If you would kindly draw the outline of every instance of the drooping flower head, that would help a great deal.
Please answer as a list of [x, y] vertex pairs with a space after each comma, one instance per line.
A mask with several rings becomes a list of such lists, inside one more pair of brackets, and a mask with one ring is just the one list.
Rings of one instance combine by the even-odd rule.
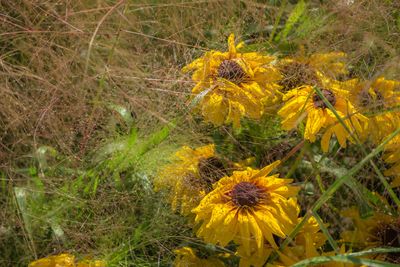
[[244, 43], [235, 46], [233, 33], [228, 37], [228, 52], [212, 51], [207, 52], [202, 56], [183, 68], [183, 72], [194, 71], [192, 79], [196, 84], [192, 91], [193, 94], [200, 99], [200, 103], [201, 112], [206, 121], [210, 122], [216, 125], [228, 124], [233, 123], [234, 127], [240, 127], [240, 118], [244, 116], [254, 119], [260, 118], [264, 110], [263, 101], [268, 98], [273, 98], [276, 90], [279, 86], [275, 82], [279, 80], [281, 76], [277, 70], [270, 65], [274, 57], [259, 54], [255, 52], [245, 53], [241, 53], [237, 51]]
[[226, 246], [231, 240], [241, 245], [244, 252], [248, 255], [252, 254], [251, 242], [254, 237], [257, 249], [263, 250], [265, 241], [276, 248], [276, 244], [273, 235], [284, 237], [290, 232], [297, 219], [297, 212], [292, 203], [289, 202], [289, 198], [296, 196], [298, 188], [289, 184], [293, 181], [291, 179], [279, 179], [277, 175], [267, 176], [280, 162], [278, 161], [260, 170], [256, 170], [249, 168], [244, 171], [235, 171], [232, 176], [223, 178], [214, 186], [214, 190], [204, 197], [198, 206], [192, 212], [196, 214], [195, 221], [201, 224], [196, 234], [207, 242]]
[[213, 184], [226, 174], [224, 163], [215, 155], [215, 146], [212, 144], [193, 149], [185, 146], [175, 153], [175, 161], [162, 169], [155, 179], [154, 183], [156, 192], [162, 189], [168, 189], [171, 206], [174, 211], [178, 210], [184, 215], [189, 214], [192, 208], [196, 207], [201, 199], [205, 196], [207, 192], [211, 190]]
[[[357, 207], [353, 207], [343, 211], [343, 216], [348, 217], [352, 220], [354, 228], [353, 230], [345, 231], [341, 235], [344, 241], [351, 243], [356, 247], [361, 248], [370, 248], [387, 246], [400, 248], [400, 217], [392, 216], [380, 212], [376, 212], [371, 216], [364, 219], [360, 217]], [[400, 253], [387, 253], [389, 254], [379, 255], [379, 259], [394, 263], [400, 263]]]
[[[328, 106], [322, 97], [316, 91], [312, 86], [305, 86], [291, 90], [283, 96], [284, 106], [277, 112], [282, 118], [282, 129], [289, 130], [296, 128], [302, 120], [306, 120], [304, 134], [304, 138], [312, 142], [316, 141], [318, 133], [322, 132], [321, 146], [323, 151], [327, 152], [329, 148], [329, 142], [332, 136], [335, 135], [341, 147], [346, 147], [346, 139], [354, 143], [354, 139], [337, 118], [332, 110]], [[348, 129], [354, 134], [357, 132], [362, 132], [366, 126], [368, 119], [356, 111], [351, 102], [347, 100], [348, 91], [341, 88], [346, 84], [327, 79], [323, 79], [323, 86], [320, 91], [324, 97], [333, 107]]]
[[175, 250], [176, 257], [174, 262], [174, 266], [177, 267], [204, 267], [208, 266], [223, 267], [226, 265], [216, 256], [201, 254], [200, 252], [193, 248], [189, 247], [183, 247]]
[[311, 86], [317, 86], [321, 85], [321, 75], [331, 78], [337, 78], [337, 76], [347, 74], [345, 63], [346, 54], [342, 52], [320, 53], [315, 53], [308, 57], [305, 54], [304, 49], [302, 49], [299, 56], [282, 58], [279, 62], [278, 67], [283, 77], [279, 83], [282, 87], [282, 92], [286, 93], [291, 90], [299, 87], [308, 85]]
[[397, 129], [400, 125], [400, 113], [399, 109], [400, 105], [400, 81], [388, 80], [383, 77], [380, 77], [371, 82], [356, 82], [351, 92], [350, 97], [351, 101], [355, 104], [356, 108], [369, 117], [368, 129], [365, 133], [364, 140], [368, 137], [377, 145], [388, 135]]

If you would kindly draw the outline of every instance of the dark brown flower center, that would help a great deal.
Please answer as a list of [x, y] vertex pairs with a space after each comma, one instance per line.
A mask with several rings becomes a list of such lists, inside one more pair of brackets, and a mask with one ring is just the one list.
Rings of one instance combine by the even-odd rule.
[[314, 86], [319, 84], [319, 80], [314, 69], [307, 64], [303, 63], [295, 62], [290, 63], [285, 65], [280, 67], [280, 71], [283, 77], [279, 84], [283, 87], [283, 91], [286, 92], [303, 85], [310, 85]]
[[[322, 98], [316, 93], [313, 95], [313, 99], [314, 107], [324, 109], [328, 107]], [[323, 95], [329, 102], [333, 107], [336, 103], [336, 98], [333, 92], [329, 90], [323, 89], [321, 91]]]
[[226, 176], [227, 172], [223, 163], [219, 158], [215, 157], [210, 157], [208, 158], [203, 158], [199, 160], [198, 167], [199, 174], [203, 181], [204, 180], [210, 186], [221, 178], [225, 176]]
[[[391, 223], [384, 223], [380, 224], [375, 230], [374, 237], [374, 239], [370, 241], [377, 241], [383, 246], [388, 246], [393, 247], [400, 248], [400, 218]], [[388, 253], [385, 258], [385, 260], [394, 263], [400, 263], [400, 253]]]
[[230, 81], [236, 84], [239, 84], [244, 81], [247, 75], [240, 65], [236, 62], [232, 60], [224, 60], [220, 65], [218, 68], [218, 77], [220, 77]]
[[252, 207], [258, 204], [262, 198], [263, 190], [256, 185], [252, 183], [248, 182], [241, 182], [235, 185], [230, 193], [230, 195], [234, 204], [239, 207], [247, 206], [248, 207]]
[[361, 92], [359, 98], [360, 96], [360, 106], [365, 108], [369, 108], [377, 110], [382, 109], [384, 106], [384, 99], [383, 95], [379, 92], [375, 90], [375, 92], [376, 98], [374, 99], [372, 95], [368, 92], [364, 91]]

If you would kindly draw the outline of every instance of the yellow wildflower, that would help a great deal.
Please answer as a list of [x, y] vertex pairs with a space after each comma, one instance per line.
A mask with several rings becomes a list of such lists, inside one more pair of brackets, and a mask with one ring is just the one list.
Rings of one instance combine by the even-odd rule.
[[215, 256], [199, 255], [198, 251], [192, 248], [188, 247], [182, 247], [182, 248], [175, 250], [176, 255], [177, 255], [173, 265], [176, 267], [204, 267], [208, 266], [219, 267], [223, 267], [225, 266], [223, 262]]
[[[321, 141], [322, 151], [327, 152], [329, 148], [329, 142], [333, 134], [335, 135], [338, 140], [341, 147], [346, 147], [346, 139], [354, 143], [354, 140], [332, 111], [317, 93], [312, 86], [304, 86], [291, 90], [283, 96], [284, 106], [277, 112], [282, 118], [282, 129], [289, 130], [296, 128], [300, 122], [306, 119], [304, 138], [311, 142], [315, 142], [319, 132], [324, 131]], [[368, 119], [356, 111], [351, 102], [347, 100], [348, 91], [341, 88], [344, 84], [325, 79], [323, 88], [320, 90], [324, 96], [334, 108], [348, 129], [353, 132], [362, 132]]]
[[291, 185], [292, 180], [278, 178], [278, 175], [267, 176], [280, 162], [278, 161], [260, 170], [256, 170], [249, 168], [244, 171], [235, 171], [232, 176], [223, 178], [216, 183], [213, 191], [204, 197], [199, 206], [192, 210], [196, 215], [195, 221], [201, 224], [197, 232], [198, 237], [203, 237], [205, 241], [223, 246], [227, 245], [232, 240], [241, 245], [246, 255], [250, 255], [252, 251], [250, 244], [251, 238], [255, 239], [257, 250], [263, 250], [265, 241], [275, 248], [277, 247], [272, 234], [283, 238], [291, 230], [297, 219], [297, 210], [290, 204], [288, 199], [296, 195], [299, 188]]
[[[279, 260], [277, 264], [280, 266], [290, 266], [302, 260], [309, 258], [315, 257], [320, 255], [318, 249], [325, 243], [326, 239], [324, 235], [320, 230], [319, 225], [314, 217], [310, 217], [302, 228], [296, 236], [294, 240], [293, 244], [284, 248], [283, 251], [277, 251], [279, 256]], [[298, 219], [300, 222], [301, 218]]]
[[75, 267], [75, 256], [70, 254], [64, 253], [62, 254], [45, 257], [30, 263], [27, 267]]
[[76, 263], [75, 260], [75, 256], [70, 254], [64, 253], [62, 254], [45, 257], [30, 263], [27, 267], [106, 267], [106, 265], [105, 261], [99, 260], [83, 260]]
[[384, 161], [392, 166], [383, 173], [388, 176], [393, 176], [394, 178], [391, 183], [392, 188], [393, 187], [399, 187], [400, 185], [400, 135], [397, 135], [386, 145], [384, 150], [385, 152], [383, 156]]
[[191, 209], [197, 206], [200, 200], [205, 196], [207, 192], [211, 190], [213, 184], [220, 178], [225, 175], [225, 170], [222, 161], [217, 158], [215, 154], [215, 146], [212, 144], [193, 149], [185, 146], [175, 153], [175, 162], [169, 164], [162, 169], [155, 179], [155, 190], [166, 189], [171, 190], [169, 195], [171, 206], [174, 211], [178, 210], [184, 215], [190, 214]]
[[[350, 231], [344, 231], [341, 235], [344, 241], [354, 244], [354, 246], [361, 248], [370, 248], [387, 246], [400, 248], [400, 218], [388, 215], [380, 212], [376, 212], [371, 216], [365, 219], [361, 218], [356, 207], [352, 207], [343, 212], [343, 216], [351, 218], [353, 222], [354, 229]], [[385, 255], [378, 255], [379, 259], [394, 263], [400, 263], [400, 253], [389, 253]]]
[[251, 238], [250, 243], [250, 251], [247, 251], [247, 250], [243, 245], [239, 246], [237, 250], [236, 255], [240, 257], [239, 266], [240, 267], [261, 267], [263, 266], [273, 250], [271, 246], [268, 244], [264, 244], [263, 249], [259, 249], [254, 238]]
[[350, 95], [350, 99], [355, 105], [357, 109], [366, 114], [369, 118], [368, 129], [363, 136], [363, 139], [370, 137], [375, 144], [379, 144], [385, 137], [400, 127], [400, 113], [398, 109], [400, 105], [400, 81], [387, 80], [383, 77], [380, 77], [372, 82], [357, 82], [356, 80]]
[[321, 84], [321, 76], [323, 75], [331, 78], [335, 78], [339, 75], [347, 74], [347, 70], [344, 62], [347, 55], [342, 52], [320, 53], [315, 53], [308, 57], [303, 54], [305, 54], [304, 49], [302, 49], [300, 55], [295, 57], [287, 57], [280, 60], [278, 67], [283, 77], [279, 83], [282, 87], [283, 92], [287, 92], [293, 89], [306, 85], [313, 86], [317, 86]]
[[279, 80], [281, 76], [277, 70], [270, 65], [274, 57], [259, 54], [255, 52], [247, 53], [241, 53], [236, 50], [243, 46], [243, 42], [235, 46], [233, 33], [228, 37], [228, 52], [212, 51], [207, 52], [202, 56], [183, 68], [183, 72], [194, 71], [192, 79], [196, 84], [192, 91], [200, 100], [201, 112], [206, 121], [210, 122], [217, 126], [232, 123], [234, 127], [240, 127], [240, 118], [244, 116], [254, 119], [259, 119], [264, 111], [263, 101], [268, 98], [273, 98], [276, 90], [279, 86], [275, 82]]

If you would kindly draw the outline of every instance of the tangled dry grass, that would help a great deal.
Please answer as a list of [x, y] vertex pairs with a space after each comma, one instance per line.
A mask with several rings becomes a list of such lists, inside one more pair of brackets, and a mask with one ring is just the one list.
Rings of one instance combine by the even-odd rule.
[[[23, 266], [35, 258], [66, 250], [84, 254], [106, 255], [112, 264], [127, 266], [150, 266], [170, 263], [176, 242], [189, 239], [189, 231], [183, 222], [176, 226], [176, 221], [183, 220], [170, 212], [154, 193], [144, 193], [143, 185], [125, 184], [121, 188], [115, 187], [115, 175], [134, 177], [138, 173], [153, 174], [162, 160], [178, 145], [188, 142], [195, 144], [209, 140], [202, 133], [210, 131], [209, 127], [197, 123], [197, 118], [188, 113], [191, 82], [181, 74], [181, 67], [206, 50], [222, 48], [229, 33], [234, 32], [249, 44], [263, 52], [271, 47], [284, 53], [292, 53], [294, 47], [305, 46], [309, 52], [338, 50], [348, 53], [352, 75], [370, 79], [384, 73], [387, 78], [399, 79], [400, 67], [400, 6], [398, 1], [359, 0], [353, 1], [309, 1], [308, 12], [299, 28], [278, 42], [270, 38], [286, 20], [296, 1], [92, 1], [88, 0], [68, 1], [0, 1], [0, 250], [0, 266]], [[93, 159], [110, 140], [116, 140], [130, 131], [123, 113], [133, 118], [143, 139], [151, 136], [154, 131], [180, 118], [178, 125], [168, 137], [168, 142], [147, 155], [146, 159], [115, 171], [111, 167], [97, 168]], [[34, 207], [28, 212], [22, 209], [15, 195], [15, 188], [25, 188], [27, 204]], [[43, 187], [43, 200], [29, 202], [29, 196], [36, 193], [38, 183]], [[93, 191], [85, 185], [94, 183], [92, 177], [102, 177]], [[57, 227], [62, 228], [62, 234], [56, 237]], [[47, 211], [57, 215], [52, 218]]]

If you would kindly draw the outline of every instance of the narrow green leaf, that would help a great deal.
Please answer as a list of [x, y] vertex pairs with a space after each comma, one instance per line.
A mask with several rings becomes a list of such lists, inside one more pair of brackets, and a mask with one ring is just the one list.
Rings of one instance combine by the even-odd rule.
[[400, 252], [400, 248], [396, 247], [376, 247], [378, 248], [374, 248], [362, 251], [349, 253], [347, 254], [356, 257], [361, 256], [377, 254], [391, 253], [391, 252], [395, 253]]
[[[314, 204], [311, 209], [311, 213], [307, 213], [300, 221], [289, 235], [281, 245], [279, 250], [281, 250], [289, 244], [302, 228], [312, 214], [317, 212], [325, 202], [326, 203], [333, 195], [345, 182], [347, 180], [360, 170], [361, 168], [384, 149], [385, 145], [391, 141], [396, 135], [400, 133], [400, 128], [399, 128], [390, 135], [378, 146], [373, 150], [364, 158], [352, 168], [344, 175], [337, 179], [335, 181], [321, 196]], [[274, 254], [271, 259], [276, 259], [278, 254]]]
[[14, 187], [14, 194], [17, 206], [20, 213], [22, 217], [23, 225], [27, 235], [27, 239], [29, 240], [29, 246], [36, 258], [36, 252], [35, 245], [33, 239], [32, 225], [29, 216], [27, 200], [27, 191], [25, 188], [21, 187]]
[[[334, 114], [335, 116], [339, 121], [345, 129], [351, 136], [353, 138], [356, 140], [358, 146], [365, 156], [366, 154], [367, 156], [367, 152], [362, 145], [357, 136], [357, 134], [353, 133], [346, 125], [341, 117], [333, 106], [326, 98], [323, 94], [320, 88], [316, 87], [314, 87], [314, 89], [318, 95], [324, 102], [327, 106]], [[400, 209], [400, 201], [396, 194], [391, 187], [381, 172], [377, 167], [371, 157], [370, 161], [369, 159], [371, 165], [378, 176], [378, 177], [393, 200]], [[399, 127], [396, 132], [400, 129]], [[351, 116], [352, 114], [348, 115]]]
[[160, 130], [154, 133], [147, 139], [144, 142], [140, 147], [137, 152], [137, 155], [140, 156], [146, 153], [153, 148], [158, 145], [168, 137], [170, 133], [170, 129], [176, 126], [172, 123], [165, 126]]
[[279, 24], [286, 7], [288, 1], [287, 0], [283, 0], [281, 4], [281, 6], [278, 14], [275, 20], [272, 31], [269, 37], [269, 43], [273, 43], [272, 42], [274, 39], [275, 34], [277, 31], [279, 27]]
[[275, 39], [275, 41], [279, 41], [286, 38], [295, 25], [299, 20], [304, 13], [306, 9], [306, 5], [305, 1], [301, 0], [302, 1], [299, 1], [291, 12], [285, 25], [283, 30], [280, 33]]
[[327, 238], [329, 243], [335, 251], [339, 252], [339, 248], [336, 242], [332, 236], [330, 234], [328, 230], [324, 224], [322, 220], [318, 214], [319, 213], [313, 212], [313, 215], [319, 225], [320, 228], [323, 233]]
[[336, 256], [322, 256], [304, 260], [292, 265], [292, 267], [305, 267], [314, 265], [318, 265], [324, 263], [334, 262], [349, 263], [360, 265], [364, 265], [372, 267], [393, 267], [397, 266], [398, 267], [398, 264], [396, 264], [388, 263], [376, 260], [366, 259], [362, 259], [358, 258], [348, 255], [338, 255]]

